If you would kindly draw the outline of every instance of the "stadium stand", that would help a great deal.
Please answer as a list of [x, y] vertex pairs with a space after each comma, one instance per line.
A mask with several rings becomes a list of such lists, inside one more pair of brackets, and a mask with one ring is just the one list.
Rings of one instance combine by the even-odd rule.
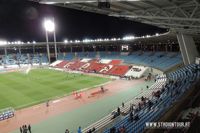
[[123, 62], [120, 60], [113, 60], [108, 64], [115, 65], [119, 65]]
[[124, 76], [129, 69], [129, 66], [125, 65], [117, 65], [112, 68], [114, 69], [110, 71], [109, 74], [112, 75], [120, 76]]
[[[65, 61], [60, 61], [60, 63], [58, 63], [55, 65], [54, 66], [58, 68], [64, 68], [64, 66], [69, 62]], [[53, 62], [53, 64], [54, 64], [54, 63]]]
[[16, 55], [12, 54], [10, 54], [6, 56], [4, 55], [2, 58], [2, 63], [8, 66], [12, 66], [11, 67], [16, 65], [20, 65], [24, 66], [28, 64], [36, 65], [40, 64], [44, 65], [48, 64], [48, 60], [46, 55], [45, 54], [41, 55], [35, 54], [37, 55], [23, 54], [14, 54]]
[[[150, 87], [143, 95], [142, 93], [142, 97], [137, 99], [137, 98], [127, 102], [124, 107], [120, 106], [121, 111], [121, 115], [119, 114], [121, 116], [116, 122], [114, 119], [112, 114], [111, 114], [107, 116], [95, 123], [84, 129], [83, 132], [87, 132], [93, 128], [97, 130], [103, 129], [111, 123], [116, 123], [112, 126], [107, 128], [102, 132], [107, 133], [109, 133], [115, 131], [119, 131], [122, 126], [125, 128], [126, 132], [143, 132], [145, 129], [145, 123], [158, 120], [166, 110], [186, 92], [190, 87], [193, 83], [197, 82], [200, 77], [200, 68], [197, 64], [193, 64], [182, 68], [174, 72], [172, 72], [166, 75], [163, 75], [157, 76], [155, 84]], [[128, 112], [128, 115], [122, 116], [122, 114], [123, 114], [127, 114], [127, 111], [124, 113], [125, 108]], [[129, 114], [132, 112], [133, 116]], [[131, 108], [132, 104], [134, 107]]]
[[[91, 58], [82, 58], [86, 55], [82, 53], [76, 53], [77, 56], [81, 54], [81, 58], [73, 60], [65, 61], [63, 61], [55, 66], [55, 67], [62, 68], [67, 68], [71, 70], [76, 70], [88, 72], [92, 72], [105, 74], [117, 76], [124, 76], [129, 77], [138, 78], [142, 77], [145, 73], [149, 71], [148, 67], [132, 66], [132, 64], [142, 64], [145, 66], [149, 66], [167, 70], [168, 69], [172, 67], [182, 63], [181, 59], [179, 55], [180, 54], [174, 53], [165, 54], [162, 52], [154, 53], [150, 52], [142, 53], [139, 51], [128, 56], [120, 55], [120, 53], [118, 52], [114, 52], [113, 54], [109, 53], [108, 52], [106, 56], [106, 52], [101, 52], [97, 53], [106, 58], [99, 59], [95, 59], [95, 57]], [[111, 59], [115, 56], [113, 55], [118, 55], [118, 58], [121, 58], [119, 59]], [[153, 65], [151, 60], [155, 60]], [[123, 63], [124, 60], [125, 65], [119, 65]], [[129, 61], [126, 60], [129, 59]], [[133, 60], [134, 62], [131, 61]], [[139, 70], [141, 71], [136, 71]]]
[[8, 119], [14, 117], [14, 109], [12, 108], [6, 108], [1, 110], [0, 111], [0, 121]]
[[56, 61], [49, 65], [52, 67], [54, 67], [62, 62], [61, 60], [58, 60]]
[[[134, 64], [152, 67], [165, 71], [176, 65], [184, 63], [183, 62], [180, 53], [172, 52], [167, 53], [163, 52], [155, 52], [157, 53], [149, 52], [145, 52], [137, 51], [132, 53], [128, 55], [123, 55], [119, 52], [88, 52], [84, 54], [83, 52], [76, 52], [77, 58], [81, 59], [85, 58], [94, 59], [97, 57], [105, 61], [107, 60], [108, 62], [112, 60], [110, 63], [114, 65], [121, 64], [123, 59], [123, 61], [124, 63], [129, 64]], [[65, 55], [63, 54], [59, 54], [59, 59], [62, 60], [62, 59], [69, 60], [73, 60], [75, 56], [74, 57], [75, 53], [68, 53], [69, 58], [67, 57], [68, 58], [62, 57]]]

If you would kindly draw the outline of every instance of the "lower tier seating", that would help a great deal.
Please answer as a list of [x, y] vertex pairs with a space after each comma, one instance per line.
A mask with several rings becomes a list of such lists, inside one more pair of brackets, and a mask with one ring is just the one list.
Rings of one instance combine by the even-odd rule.
[[125, 130], [126, 133], [140, 133], [144, 131], [147, 124], [150, 122], [158, 120], [165, 112], [168, 108], [172, 106], [174, 102], [175, 102], [180, 99], [179, 98], [183, 96], [185, 92], [189, 89], [191, 85], [199, 81], [200, 77], [200, 66], [195, 64], [193, 64], [184, 67], [174, 72], [170, 73], [166, 75], [159, 75], [157, 76], [155, 84], [153, 85], [146, 91], [130, 101], [126, 102], [124, 105], [119, 107], [120, 111], [118, 114], [118, 109], [114, 110], [115, 113], [112, 113], [84, 129], [85, 130], [82, 131], [86, 133], [92, 129], [95, 129], [95, 131], [100, 131], [107, 126], [108, 126], [103, 132], [106, 133], [120, 132], [121, 129]]

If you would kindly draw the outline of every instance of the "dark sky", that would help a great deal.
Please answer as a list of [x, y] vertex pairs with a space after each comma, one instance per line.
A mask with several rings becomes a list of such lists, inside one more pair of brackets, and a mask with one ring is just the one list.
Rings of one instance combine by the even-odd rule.
[[0, 0], [0, 39], [5, 39], [9, 41], [21, 40], [22, 41], [34, 40], [39, 41], [45, 41], [45, 36], [44, 29], [42, 23], [45, 17], [54, 17], [56, 22], [57, 28], [56, 34], [58, 41], [62, 41], [65, 39], [77, 39], [92, 38], [90, 39], [101, 38], [122, 37], [129, 34], [137, 36], [141, 35], [152, 34], [159, 32], [165, 32], [165, 30], [155, 27], [147, 25], [125, 20], [113, 17], [80, 11], [49, 5], [42, 5], [37, 3], [29, 2], [21, 2], [25, 0]]

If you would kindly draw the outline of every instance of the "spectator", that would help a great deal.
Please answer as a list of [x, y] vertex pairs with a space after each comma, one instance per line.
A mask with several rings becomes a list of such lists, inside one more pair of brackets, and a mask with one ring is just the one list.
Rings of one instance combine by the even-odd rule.
[[133, 115], [132, 110], [129, 115], [129, 119], [132, 123], [133, 121]]
[[69, 133], [69, 130], [67, 129], [66, 128], [65, 133]]
[[23, 133], [22, 127], [20, 127], [20, 133]]
[[77, 133], [82, 133], [81, 129], [80, 125], [77, 131]]
[[49, 105], [49, 100], [47, 100], [46, 105], [47, 108]]
[[126, 129], [124, 125], [119, 129], [120, 131], [120, 133], [126, 133]]
[[122, 107], [124, 107], [125, 106], [123, 101], [122, 103]]
[[113, 119], [117, 117], [118, 115], [118, 113], [114, 111], [115, 112], [110, 113], [114, 116], [110, 119]]
[[150, 110], [153, 104], [149, 99], [148, 104], [148, 109]]
[[87, 133], [89, 133], [96, 132], [94, 131], [96, 130], [94, 126], [93, 128], [88, 130]]
[[25, 125], [24, 124], [24, 128], [23, 132], [26, 133], [28, 132], [27, 126]]
[[117, 111], [118, 115], [120, 115], [120, 111], [121, 112], [119, 107], [118, 106]]
[[130, 111], [133, 111], [133, 104], [130, 104]]
[[139, 120], [139, 118], [138, 114], [136, 115], [135, 115], [134, 119], [135, 121]]
[[104, 88], [105, 87], [101, 86], [101, 91], [104, 92]]
[[116, 132], [116, 128], [114, 127], [113, 126], [110, 130], [110, 133], [115, 133]]
[[88, 132], [87, 130], [87, 133], [92, 133], [92, 130], [90, 128]]
[[142, 95], [141, 100], [142, 101], [146, 100], [145, 99]]
[[28, 128], [29, 132], [31, 133], [31, 127], [29, 123]]
[[138, 109], [141, 110], [141, 103], [139, 101], [138, 105]]
[[92, 133], [93, 132], [96, 130], [94, 126], [92, 129]]

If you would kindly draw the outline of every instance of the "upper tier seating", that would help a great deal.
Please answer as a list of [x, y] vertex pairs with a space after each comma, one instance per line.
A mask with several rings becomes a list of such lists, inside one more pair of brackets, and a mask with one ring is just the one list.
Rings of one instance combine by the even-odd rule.
[[147, 52], [137, 51], [132, 53], [128, 55], [123, 55], [119, 52], [85, 52], [67, 53], [64, 57], [64, 53], [62, 58], [61, 57], [61, 55], [59, 56], [60, 58], [58, 59], [62, 59], [72, 60], [75, 56], [76, 54], [76, 58], [82, 59], [83, 58], [97, 58], [115, 60], [114, 62], [117, 63], [114, 65], [116, 65], [121, 62], [118, 60], [123, 60], [124, 63], [129, 64], [137, 64], [157, 68], [164, 71], [167, 70], [172, 67], [182, 63], [183, 62], [181, 57], [180, 53], [168, 52], [170, 53], [162, 52]]

